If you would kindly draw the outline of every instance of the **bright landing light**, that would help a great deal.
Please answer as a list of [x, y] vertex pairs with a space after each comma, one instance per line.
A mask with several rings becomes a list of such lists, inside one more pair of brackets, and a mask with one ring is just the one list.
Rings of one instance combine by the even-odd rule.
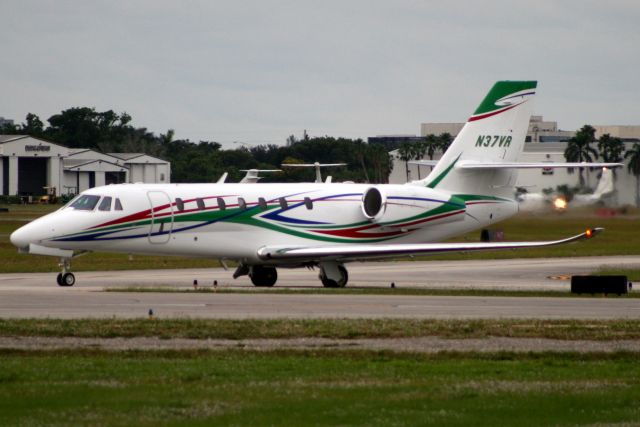
[[562, 198], [556, 198], [553, 203], [556, 210], [565, 210], [567, 207], [567, 201]]

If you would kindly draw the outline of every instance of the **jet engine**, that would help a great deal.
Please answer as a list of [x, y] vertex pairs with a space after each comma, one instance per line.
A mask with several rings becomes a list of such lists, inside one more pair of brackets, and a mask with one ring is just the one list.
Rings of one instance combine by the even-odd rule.
[[457, 197], [425, 187], [405, 185], [386, 185], [382, 187], [370, 187], [363, 193], [362, 202], [362, 211], [365, 217], [372, 222], [390, 227], [399, 226], [410, 226], [414, 222], [421, 223], [435, 221], [439, 223], [462, 220], [466, 209], [465, 202]]

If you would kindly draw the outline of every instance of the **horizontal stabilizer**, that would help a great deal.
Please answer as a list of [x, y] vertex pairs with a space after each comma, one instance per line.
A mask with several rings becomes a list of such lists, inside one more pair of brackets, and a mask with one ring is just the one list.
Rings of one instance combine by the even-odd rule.
[[543, 247], [562, 244], [590, 238], [601, 232], [604, 228], [591, 228], [580, 234], [565, 239], [549, 241], [517, 242], [436, 243], [400, 244], [358, 244], [305, 247], [297, 246], [266, 246], [259, 249], [256, 254], [263, 260], [321, 261], [335, 260], [343, 262], [376, 258], [383, 258], [405, 256], [415, 254], [429, 254], [451, 252], [464, 252], [488, 250], [513, 249]]
[[500, 162], [490, 163], [468, 162], [459, 162], [455, 167], [459, 169], [477, 170], [480, 169], [515, 169], [566, 168], [580, 168], [584, 167], [597, 168], [607, 167], [608, 168], [614, 168], [624, 166], [620, 163], [598, 163], [594, 162], [590, 163], [584, 162], [566, 162], [562, 163], [544, 162]]

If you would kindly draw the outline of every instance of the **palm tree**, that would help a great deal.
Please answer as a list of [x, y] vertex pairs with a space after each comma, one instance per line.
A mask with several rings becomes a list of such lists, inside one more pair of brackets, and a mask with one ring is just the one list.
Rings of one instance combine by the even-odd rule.
[[165, 134], [160, 134], [158, 139], [161, 144], [162, 145], [166, 147], [167, 146], [173, 142], [175, 134], [175, 133], [174, 129], [168, 129], [167, 133]]
[[640, 144], [635, 143], [632, 148], [625, 153], [624, 158], [629, 160], [628, 167], [627, 165], [628, 171], [636, 177], [636, 206], [640, 206]]
[[[575, 136], [569, 139], [564, 155], [568, 162], [592, 162], [598, 157], [598, 153], [590, 144], [596, 141], [595, 136], [595, 129], [589, 125], [584, 125], [581, 129], [577, 131]], [[585, 180], [583, 174], [583, 168], [579, 168], [579, 181], [581, 189], [585, 187]], [[572, 173], [572, 169], [567, 170]]]
[[[608, 133], [602, 135], [598, 141], [598, 149], [602, 158], [604, 162], [608, 162], [617, 163], [622, 161], [625, 146], [621, 138], [615, 137], [611, 137]], [[615, 180], [616, 177], [616, 170], [614, 167], [613, 172], [613, 176]]]
[[424, 142], [426, 150], [425, 151], [431, 161], [433, 158], [435, 154], [439, 148], [439, 142], [436, 136], [432, 134], [428, 134], [424, 139]]
[[[413, 159], [416, 160], [422, 160], [427, 152], [428, 148], [426, 141], [422, 140], [418, 140], [413, 143]], [[418, 179], [420, 180], [421, 179], [420, 170], [420, 166], [418, 163], [417, 167], [418, 175]]]
[[624, 144], [621, 138], [615, 137], [611, 137], [608, 133], [602, 135], [598, 141], [598, 149], [603, 160], [603, 161], [616, 163], [622, 161], [623, 157], [624, 148]]
[[414, 155], [414, 144], [408, 141], [406, 141], [401, 143], [398, 149], [398, 158], [405, 162], [406, 179], [409, 183], [409, 176], [408, 161], [412, 160]]
[[454, 139], [450, 133], [446, 132], [441, 134], [437, 137], [438, 139], [438, 148], [442, 151], [443, 155], [447, 150], [453, 141], [453, 139]]

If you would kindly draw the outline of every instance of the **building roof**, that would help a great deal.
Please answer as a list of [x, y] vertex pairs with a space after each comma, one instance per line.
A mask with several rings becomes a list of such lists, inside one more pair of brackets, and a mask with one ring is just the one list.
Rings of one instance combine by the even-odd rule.
[[120, 159], [125, 163], [150, 164], [168, 164], [169, 162], [163, 159], [156, 157], [143, 153], [106, 153], [110, 156]]
[[24, 138], [29, 137], [28, 135], [6, 135], [2, 134], [4, 135], [0, 135], [0, 143], [3, 143], [13, 141]]
[[80, 153], [89, 151], [93, 151], [94, 150], [83, 148], [70, 148], [69, 150], [69, 154], [72, 155]]
[[133, 159], [137, 157], [143, 156], [146, 154], [144, 153], [106, 153], [109, 155], [118, 158], [122, 160], [129, 160]]
[[107, 169], [115, 171], [119, 171], [124, 169], [128, 169], [128, 167], [107, 161], [98, 159], [70, 159], [66, 158], [68, 159], [64, 159], [63, 164], [64, 170], [79, 169], [95, 163], [102, 165], [102, 164], [106, 165]]

